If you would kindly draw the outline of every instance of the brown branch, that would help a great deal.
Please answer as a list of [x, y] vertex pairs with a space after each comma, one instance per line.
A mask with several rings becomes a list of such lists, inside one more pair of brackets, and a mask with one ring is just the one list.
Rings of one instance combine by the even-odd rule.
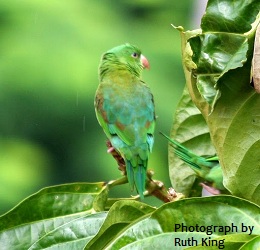
[[[184, 195], [180, 193], [176, 193], [174, 189], [171, 187], [168, 189], [165, 187], [163, 182], [157, 180], [153, 180], [152, 177], [154, 175], [154, 171], [148, 169], [147, 173], [146, 188], [147, 192], [146, 190], [145, 196], [147, 196], [151, 195], [156, 197], [162, 201], [166, 203], [167, 202], [175, 201], [184, 198]], [[113, 147], [110, 141], [107, 141], [106, 146], [107, 144], [108, 150], [108, 151], [113, 157], [117, 162], [118, 166], [118, 168], [122, 173], [125, 177], [126, 175], [126, 169], [125, 162], [123, 158]]]
[[171, 186], [168, 190], [164, 185], [164, 183], [158, 180], [153, 180], [152, 177], [154, 175], [154, 171], [150, 170], [148, 170], [147, 173], [147, 178], [148, 176], [146, 183], [146, 188], [149, 195], [152, 195], [156, 197], [165, 203], [178, 200], [184, 198], [184, 195], [181, 193], [176, 193], [174, 189]]

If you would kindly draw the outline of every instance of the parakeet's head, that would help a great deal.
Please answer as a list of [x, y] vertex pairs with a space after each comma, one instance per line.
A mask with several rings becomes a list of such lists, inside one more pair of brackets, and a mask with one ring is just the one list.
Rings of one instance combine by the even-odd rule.
[[128, 70], [133, 74], [140, 76], [142, 69], [146, 68], [149, 69], [149, 63], [147, 59], [142, 55], [140, 49], [133, 45], [127, 43], [113, 48], [109, 50], [102, 56], [100, 66], [100, 73], [101, 75], [109, 71], [114, 70], [118, 70], [123, 69]]

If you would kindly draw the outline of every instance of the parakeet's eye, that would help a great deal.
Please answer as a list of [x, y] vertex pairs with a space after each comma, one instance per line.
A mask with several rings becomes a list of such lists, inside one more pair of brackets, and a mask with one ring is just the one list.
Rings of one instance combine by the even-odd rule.
[[138, 55], [135, 51], [132, 55], [132, 57], [137, 58], [138, 58]]

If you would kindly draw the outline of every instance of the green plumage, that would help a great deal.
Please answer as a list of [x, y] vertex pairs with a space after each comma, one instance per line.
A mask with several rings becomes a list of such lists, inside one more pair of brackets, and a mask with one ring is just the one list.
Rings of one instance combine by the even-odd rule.
[[217, 156], [209, 157], [205, 157], [199, 156], [195, 154], [181, 144], [162, 133], [162, 135], [166, 137], [169, 141], [171, 145], [174, 149], [175, 154], [181, 159], [189, 165], [189, 167], [193, 169], [196, 173], [196, 174], [207, 182], [214, 188], [218, 190], [222, 191], [226, 190], [224, 186], [223, 185], [223, 173]]
[[132, 189], [135, 187], [142, 198], [145, 190], [146, 172], [149, 152], [151, 152], [153, 144], [153, 136], [155, 124], [155, 118], [153, 97], [148, 87], [141, 79], [141, 72], [143, 68], [148, 67], [148, 61], [141, 55], [141, 51], [133, 45], [125, 44], [114, 48], [105, 53], [102, 57], [99, 69], [99, 73], [100, 83], [95, 96], [95, 107], [97, 118], [105, 133], [115, 150], [119, 152], [124, 159], [126, 164], [126, 169], [128, 180]]

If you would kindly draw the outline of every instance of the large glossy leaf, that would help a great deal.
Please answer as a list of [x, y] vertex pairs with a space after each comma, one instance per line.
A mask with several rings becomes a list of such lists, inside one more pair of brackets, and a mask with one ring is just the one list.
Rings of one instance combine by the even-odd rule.
[[[144, 240], [136, 241], [120, 249], [122, 250], [131, 249], [151, 249], [151, 245], [155, 249], [163, 248], [169, 250], [175, 249], [176, 250], [181, 249], [198, 250], [202, 250], [213, 249], [209, 247], [215, 247], [215, 249], [221, 249], [230, 250], [239, 249], [239, 247], [255, 238], [255, 236], [239, 234], [235, 235], [227, 235], [224, 237], [208, 236], [203, 233], [179, 233], [173, 232], [175, 233], [166, 233], [143, 239]], [[202, 246], [199, 242], [205, 242]], [[215, 240], [213, 244], [211, 240]], [[185, 243], [180, 243], [183, 241]], [[249, 249], [254, 249], [253, 247]]]
[[[184, 249], [179, 247], [174, 243], [176, 238], [187, 240], [192, 237], [198, 240], [198, 246], [201, 241], [201, 239], [207, 237], [223, 239], [227, 239], [230, 246], [240, 246], [251, 239], [256, 235], [260, 233], [260, 210], [259, 206], [242, 199], [230, 196], [218, 196], [202, 198], [193, 198], [185, 199], [170, 203], [165, 204], [152, 213], [147, 215], [139, 220], [134, 221], [111, 239], [106, 249], [148, 249], [148, 246], [156, 246], [156, 249], [163, 246], [163, 249]], [[242, 225], [253, 227], [253, 231], [242, 232]], [[240, 234], [240, 241], [239, 236], [234, 235]], [[226, 225], [226, 231], [224, 228]]]
[[204, 32], [213, 31], [217, 31], [231, 33], [238, 33], [242, 34], [249, 31], [251, 29], [251, 25], [254, 21], [256, 16], [259, 12], [259, 0], [238, 0], [234, 1], [220, 0], [209, 0], [207, 6], [206, 12], [202, 19], [201, 23], [201, 27]]
[[89, 242], [85, 249], [103, 249], [109, 241], [111, 241], [121, 230], [129, 225], [129, 224], [143, 216], [152, 212], [156, 209], [152, 207], [140, 202], [131, 200], [123, 200], [115, 203], [111, 208], [105, 221], [97, 235]]
[[[204, 118], [199, 110], [192, 101], [188, 91], [186, 87], [185, 88], [182, 97], [177, 107], [174, 118], [173, 125], [170, 136], [179, 142], [180, 142], [195, 153], [199, 155], [215, 155], [215, 150], [211, 142], [208, 126]], [[175, 155], [173, 148], [169, 144], [169, 169], [171, 182], [173, 187], [177, 192], [181, 192], [187, 196], [200, 196], [202, 187], [196, 183], [194, 184], [195, 179], [195, 175], [194, 171], [183, 162], [179, 157]]]
[[[45, 188], [24, 200], [14, 208], [7, 213], [0, 217], [0, 236], [1, 248], [6, 249], [39, 249], [39, 246], [52, 247], [64, 244], [67, 246], [71, 245], [83, 245], [95, 235], [107, 213], [97, 215], [93, 213], [105, 206], [96, 200], [105, 200], [107, 190], [104, 182], [99, 183], [77, 183], [61, 185]], [[62, 249], [71, 249], [64, 246]]]
[[[182, 32], [183, 54], [183, 58], [186, 81], [192, 100], [202, 113], [209, 127], [212, 141], [216, 149], [223, 170], [225, 187], [233, 194], [242, 197], [246, 198], [260, 204], [260, 157], [259, 153], [260, 143], [260, 121], [259, 117], [260, 97], [250, 85], [251, 75], [251, 67], [255, 30], [259, 20], [257, 16], [260, 10], [260, 2], [252, 0], [235, 1], [222, 1], [210, 0], [207, 9], [202, 21], [202, 33], [198, 33], [191, 37], [189, 32]], [[232, 11], [238, 3], [239, 7], [236, 11]], [[241, 18], [246, 19], [237, 24]], [[216, 25], [212, 23], [213, 18]]]
[[260, 236], [256, 237], [251, 240], [243, 245], [240, 249], [241, 250], [249, 250], [256, 249], [260, 249]]
[[[214, 238], [214, 239], [216, 242], [210, 244], [218, 248], [215, 249], [222, 249], [229, 250], [240, 249], [240, 247], [241, 247], [255, 239], [257, 237], [254, 235], [238, 234], [234, 234], [232, 235], [228, 235]], [[200, 244], [197, 246], [191, 247], [187, 249], [191, 250], [205, 250], [209, 248], [209, 242], [206, 241], [207, 245], [203, 244], [205, 245]], [[255, 248], [250, 248], [253, 249]]]
[[76, 216], [70, 216], [70, 218], [66, 218], [65, 216], [61, 218], [48, 219], [43, 221], [19, 226], [13, 229], [8, 230], [0, 233], [1, 249], [11, 250], [32, 249], [53, 249], [51, 250], [60, 249], [68, 250], [73, 249], [84, 249], [85, 244], [92, 238], [93, 238], [98, 231], [104, 220], [107, 214], [105, 211], [100, 213], [92, 214], [84, 214]]
[[[184, 233], [179, 233], [173, 232], [175, 233], [165, 233], [153, 236], [137, 241], [134, 242], [121, 248], [121, 250], [142, 249], [151, 249], [151, 245], [153, 250], [154, 249], [159, 249], [161, 248], [165, 250], [169, 250], [176, 249], [176, 250], [180, 249], [184, 249], [184, 248], [180, 243], [181, 241], [185, 241], [188, 237], [192, 238], [193, 242], [199, 242], [206, 236], [204, 233], [200, 233], [192, 234], [188, 233], [182, 234]], [[186, 246], [190, 246], [193, 244], [189, 243], [184, 243], [186, 249]]]
[[247, 59], [246, 57], [248, 49], [248, 40], [245, 36], [241, 35], [222, 33], [202, 33], [202, 34], [192, 38], [189, 41], [193, 54], [192, 60], [196, 65], [196, 69], [193, 70], [193, 74], [196, 75], [196, 80], [197, 88], [201, 95], [213, 109], [218, 99], [220, 98], [221, 94], [218, 83], [219, 79], [227, 72], [233, 69], [244, 66], [243, 64]]

